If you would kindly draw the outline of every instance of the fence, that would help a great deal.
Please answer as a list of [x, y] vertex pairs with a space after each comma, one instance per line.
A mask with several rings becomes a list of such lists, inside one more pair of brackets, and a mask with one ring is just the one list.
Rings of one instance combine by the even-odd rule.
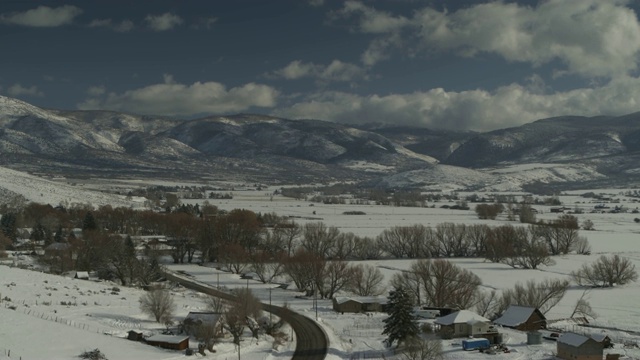
[[3, 354], [3, 356], [12, 359], [17, 359], [22, 360], [23, 358], [23, 357], [17, 354], [10, 349], [0, 349], [0, 354]]

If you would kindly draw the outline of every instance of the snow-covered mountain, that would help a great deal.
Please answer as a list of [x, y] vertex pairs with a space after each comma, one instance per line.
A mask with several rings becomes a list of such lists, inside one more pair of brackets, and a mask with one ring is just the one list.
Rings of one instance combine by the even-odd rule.
[[[46, 110], [15, 99], [0, 96], [0, 165], [32, 173], [68, 176], [126, 177], [238, 180], [290, 183], [301, 183], [322, 181], [361, 180], [387, 187], [424, 187], [439, 183], [466, 188], [516, 188], [533, 183], [582, 183], [590, 181], [624, 183], [634, 180], [640, 169], [640, 113], [619, 117], [563, 117], [542, 120], [519, 127], [484, 133], [441, 131], [419, 128], [372, 125], [351, 126], [318, 120], [291, 120], [262, 115], [244, 114], [208, 117], [192, 120], [177, 119], [155, 116], [142, 116], [106, 111]], [[536, 171], [500, 172], [501, 167], [543, 163]]]

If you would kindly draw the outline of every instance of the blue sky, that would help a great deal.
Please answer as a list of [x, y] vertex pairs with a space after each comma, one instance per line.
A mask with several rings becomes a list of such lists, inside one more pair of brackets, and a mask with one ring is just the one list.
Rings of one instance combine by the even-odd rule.
[[640, 111], [640, 29], [638, 1], [606, 0], [489, 1], [400, 0], [376, 1], [285, 0], [183, 1], [68, 1], [0, 0], [0, 93], [44, 107], [72, 109], [107, 109], [135, 113], [192, 118], [203, 115], [248, 112], [295, 118], [312, 118], [347, 123], [382, 123], [462, 130], [487, 130], [515, 126], [546, 117], [566, 115], [618, 115]]

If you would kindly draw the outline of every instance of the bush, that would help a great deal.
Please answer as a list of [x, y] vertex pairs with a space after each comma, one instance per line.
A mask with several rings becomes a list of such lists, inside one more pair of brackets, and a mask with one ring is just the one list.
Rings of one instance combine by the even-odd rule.
[[97, 348], [95, 349], [90, 351], [86, 351], [79, 355], [79, 358], [83, 359], [94, 360], [108, 360], [106, 356], [98, 349]]

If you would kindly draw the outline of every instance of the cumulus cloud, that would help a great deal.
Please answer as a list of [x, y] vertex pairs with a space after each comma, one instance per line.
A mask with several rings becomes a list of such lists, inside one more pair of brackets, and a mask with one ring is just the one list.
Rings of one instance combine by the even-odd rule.
[[602, 86], [594, 88], [582, 88], [563, 92], [545, 93], [540, 91], [544, 86], [537, 77], [530, 80], [527, 86], [516, 84], [501, 87], [493, 91], [477, 90], [454, 92], [438, 88], [427, 91], [402, 94], [364, 96], [345, 92], [322, 92], [311, 95], [299, 102], [276, 110], [275, 115], [294, 118], [312, 118], [349, 123], [360, 123], [377, 122], [401, 125], [414, 125], [445, 129], [485, 131], [520, 125], [539, 119], [564, 115], [581, 115], [585, 116], [606, 115], [620, 115], [638, 111], [640, 104], [640, 78], [628, 77], [619, 77]]
[[46, 6], [38, 6], [37, 8], [28, 10], [24, 12], [17, 12], [4, 14], [0, 15], [0, 23], [34, 27], [56, 27], [66, 25], [72, 23], [73, 19], [82, 13], [82, 9], [71, 5], [65, 5], [59, 7], [53, 8]]
[[566, 67], [559, 72], [575, 74], [585, 77], [604, 77], [609, 78], [626, 75], [637, 69], [640, 52], [640, 24], [634, 11], [627, 6], [628, 1], [618, 0], [607, 1], [593, 0], [543, 0], [536, 7], [498, 1], [474, 5], [453, 12], [439, 11], [429, 7], [416, 11], [410, 19], [380, 11], [356, 1], [348, 1], [338, 13], [344, 18], [356, 21], [355, 29], [363, 33], [378, 34], [363, 56], [363, 62], [373, 63], [385, 59], [382, 55], [394, 44], [389, 36], [398, 34], [403, 31], [404, 38], [411, 38], [416, 48], [423, 52], [448, 51], [470, 58], [484, 52], [497, 54], [508, 61], [529, 63], [536, 66], [559, 60]]
[[106, 88], [103, 86], [92, 86], [88, 88], [87, 93], [88, 95], [93, 96], [100, 96], [106, 93]]
[[147, 24], [152, 30], [157, 31], [163, 31], [170, 30], [177, 26], [181, 25], [185, 21], [179, 16], [168, 12], [160, 15], [150, 15], [146, 16], [145, 20]]
[[177, 83], [171, 75], [164, 75], [164, 83], [151, 85], [121, 93], [108, 93], [103, 96], [95, 95], [77, 106], [81, 109], [105, 109], [138, 113], [143, 114], [168, 115], [189, 115], [205, 113], [224, 113], [244, 111], [253, 107], [260, 107], [269, 108], [275, 106], [279, 95], [277, 90], [267, 85], [251, 83], [228, 89], [223, 84], [216, 82], [196, 82], [190, 85]]
[[304, 62], [296, 59], [283, 68], [279, 69], [267, 75], [270, 77], [282, 78], [292, 80], [303, 78], [314, 78], [322, 82], [347, 82], [367, 78], [366, 71], [362, 68], [354, 64], [343, 62], [338, 60], [334, 60], [327, 65], [317, 64], [310, 62]]
[[44, 96], [43, 92], [39, 90], [37, 86], [25, 87], [20, 84], [21, 83], [17, 83], [7, 88], [7, 93], [11, 96], [16, 97], [25, 95], [28, 96], [40, 97]]
[[115, 22], [110, 19], [96, 19], [87, 25], [90, 27], [102, 27], [110, 29], [117, 32], [128, 32], [134, 29], [135, 25], [131, 20], [123, 20], [120, 22]]

